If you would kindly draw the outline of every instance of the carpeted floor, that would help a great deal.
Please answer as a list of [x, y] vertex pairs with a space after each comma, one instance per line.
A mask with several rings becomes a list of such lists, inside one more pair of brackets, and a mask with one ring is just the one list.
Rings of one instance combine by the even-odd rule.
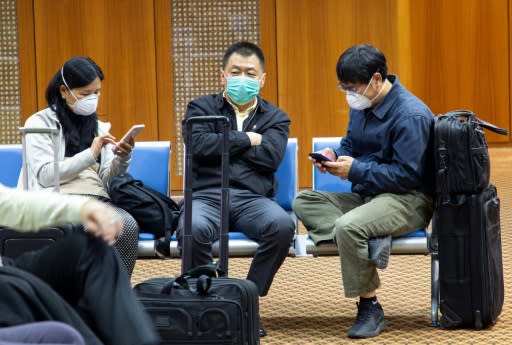
[[[346, 337], [346, 332], [353, 322], [356, 312], [356, 299], [347, 299], [343, 297], [340, 272], [339, 257], [288, 257], [277, 275], [268, 296], [260, 300], [261, 317], [269, 335], [261, 340], [261, 345], [278, 345], [283, 344], [304, 345], [320, 345], [356, 343], [363, 344], [512, 344], [512, 307], [508, 293], [512, 288], [512, 238], [510, 233], [512, 229], [512, 148], [494, 148], [490, 150], [492, 161], [492, 173], [491, 182], [497, 186], [501, 202], [501, 222], [505, 284], [505, 301], [502, 313], [497, 323], [492, 328], [480, 331], [466, 330], [449, 331], [430, 327], [430, 260], [429, 256], [413, 255], [392, 255], [387, 269], [380, 272], [382, 287], [378, 291], [378, 298], [383, 306], [388, 323], [387, 328], [380, 336], [366, 340], [351, 340]], [[180, 269], [180, 260], [140, 259], [137, 263], [132, 279], [133, 284], [151, 277], [175, 275]], [[231, 258], [230, 263], [230, 277], [244, 278], [250, 263], [250, 258]]]

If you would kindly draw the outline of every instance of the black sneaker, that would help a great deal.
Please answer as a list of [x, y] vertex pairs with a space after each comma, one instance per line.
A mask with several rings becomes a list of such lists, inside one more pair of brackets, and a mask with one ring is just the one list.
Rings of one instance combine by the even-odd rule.
[[347, 334], [349, 338], [364, 338], [375, 337], [386, 328], [386, 322], [384, 318], [384, 313], [382, 308], [378, 301], [374, 302], [362, 303], [357, 303], [358, 311], [355, 323], [352, 325]]
[[375, 264], [377, 268], [381, 269], [385, 269], [387, 267], [391, 250], [392, 235], [388, 235], [388, 236], [372, 238], [368, 241], [369, 255], [371, 261]]

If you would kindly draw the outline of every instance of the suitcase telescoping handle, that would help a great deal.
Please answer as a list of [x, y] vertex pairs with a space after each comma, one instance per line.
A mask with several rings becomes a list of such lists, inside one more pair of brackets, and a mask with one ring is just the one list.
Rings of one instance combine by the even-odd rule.
[[23, 189], [28, 191], [28, 167], [27, 160], [26, 139], [26, 135], [31, 134], [49, 134], [53, 136], [53, 137], [57, 137], [56, 144], [53, 149], [54, 151], [54, 191], [59, 193], [60, 185], [60, 181], [58, 159], [61, 137], [61, 131], [57, 128], [34, 128], [21, 127], [19, 130], [21, 134], [22, 142], [22, 157], [23, 171], [22, 175], [23, 183]]
[[220, 225], [219, 254], [219, 267], [221, 272], [226, 276], [228, 275], [228, 233], [229, 219], [228, 215], [229, 199], [229, 136], [230, 122], [228, 118], [224, 116], [212, 115], [207, 116], [189, 117], [185, 122], [186, 133], [185, 142], [185, 178], [184, 182], [185, 186], [184, 197], [184, 229], [182, 243], [182, 274], [191, 269], [192, 257], [192, 236], [191, 232], [192, 220], [192, 160], [193, 156], [191, 147], [192, 143], [192, 129], [194, 124], [207, 123], [222, 124], [222, 133], [221, 176], [221, 204]]

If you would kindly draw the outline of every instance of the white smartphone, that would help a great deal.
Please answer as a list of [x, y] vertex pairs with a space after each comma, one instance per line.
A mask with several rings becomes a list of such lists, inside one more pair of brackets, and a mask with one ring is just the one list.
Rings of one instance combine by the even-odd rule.
[[133, 138], [141, 132], [145, 127], [145, 125], [143, 124], [138, 124], [133, 126], [132, 126], [121, 139], [120, 142], [122, 141], [127, 142], [131, 139], [129, 138]]

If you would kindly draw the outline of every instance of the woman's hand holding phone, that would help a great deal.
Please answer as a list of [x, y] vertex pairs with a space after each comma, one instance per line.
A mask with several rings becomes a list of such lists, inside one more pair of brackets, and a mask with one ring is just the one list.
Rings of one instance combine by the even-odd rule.
[[139, 124], [131, 127], [121, 139], [120, 142], [130, 142], [130, 140], [133, 142], [136, 135], [140, 133], [145, 127], [145, 125], [143, 124]]
[[122, 140], [118, 141], [113, 149], [113, 153], [123, 158], [130, 154], [134, 146], [135, 142], [134, 137], [143, 130], [145, 126], [142, 124], [138, 125], [135, 125], [131, 127], [121, 139]]

